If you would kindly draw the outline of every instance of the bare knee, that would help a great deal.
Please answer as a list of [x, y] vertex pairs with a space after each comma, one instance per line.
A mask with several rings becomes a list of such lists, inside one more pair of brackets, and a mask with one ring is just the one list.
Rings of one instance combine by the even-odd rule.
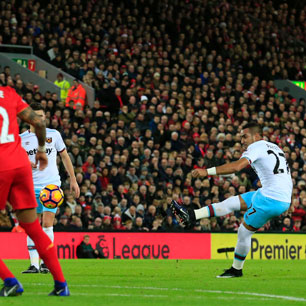
[[42, 226], [45, 227], [52, 227], [54, 222], [55, 214], [51, 212], [45, 212], [43, 213], [42, 222]]
[[26, 223], [30, 223], [34, 222], [37, 218], [36, 208], [30, 208], [32, 209], [28, 209], [16, 210], [16, 214], [17, 218], [20, 222]]
[[246, 211], [247, 209], [247, 204], [246, 203], [241, 196], [240, 194], [239, 196], [240, 203], [241, 209], [242, 211]]

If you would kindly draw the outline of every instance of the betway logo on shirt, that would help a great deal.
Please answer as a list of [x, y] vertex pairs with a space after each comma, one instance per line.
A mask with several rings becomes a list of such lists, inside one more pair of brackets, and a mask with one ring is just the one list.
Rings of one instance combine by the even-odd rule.
[[[27, 151], [27, 154], [30, 155], [36, 155], [37, 151], [37, 149], [35, 149]], [[50, 155], [53, 149], [51, 148], [46, 148], [46, 154], [49, 155]]]

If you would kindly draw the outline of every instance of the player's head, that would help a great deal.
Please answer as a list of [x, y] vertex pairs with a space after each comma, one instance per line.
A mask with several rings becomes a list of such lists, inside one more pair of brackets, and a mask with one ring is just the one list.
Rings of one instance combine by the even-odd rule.
[[46, 118], [44, 109], [40, 103], [34, 102], [30, 104], [30, 106], [37, 115], [41, 117], [44, 122]]
[[262, 139], [262, 129], [260, 125], [256, 122], [250, 122], [243, 126], [241, 132], [241, 142], [245, 150], [250, 144], [251, 144]]
[[58, 73], [57, 78], [57, 80], [62, 81], [63, 79], [63, 74], [62, 73]]
[[88, 244], [90, 240], [90, 236], [88, 235], [84, 235], [83, 240], [86, 244]]

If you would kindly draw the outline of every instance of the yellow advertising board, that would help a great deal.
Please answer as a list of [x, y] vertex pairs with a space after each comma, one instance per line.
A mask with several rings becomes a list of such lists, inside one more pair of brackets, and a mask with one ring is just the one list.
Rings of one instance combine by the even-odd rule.
[[[254, 234], [252, 238], [251, 249], [246, 259], [257, 259], [272, 260], [277, 259], [302, 260], [306, 260], [306, 234], [259, 234]], [[237, 241], [237, 234], [219, 234], [211, 234], [211, 259], [233, 259], [234, 251]]]

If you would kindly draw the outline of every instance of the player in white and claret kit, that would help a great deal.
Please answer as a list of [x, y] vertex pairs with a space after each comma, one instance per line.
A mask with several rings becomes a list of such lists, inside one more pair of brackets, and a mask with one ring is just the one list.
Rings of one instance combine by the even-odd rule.
[[269, 220], [280, 215], [289, 209], [291, 201], [292, 191], [293, 186], [289, 167], [284, 152], [276, 145], [262, 139], [262, 128], [256, 123], [248, 123], [242, 128], [241, 135], [241, 141], [245, 150], [241, 157], [238, 161], [233, 162], [216, 167], [205, 169], [197, 169], [192, 171], [192, 176], [196, 178], [211, 175], [216, 175], [231, 174], [241, 170], [250, 164], [259, 177], [262, 187], [255, 191], [248, 192], [240, 195], [231, 197], [221, 202], [210, 205], [197, 210], [193, 210], [187, 207], [181, 206], [173, 199], [171, 206], [174, 213], [181, 219], [182, 223], [188, 226], [194, 224], [196, 220], [204, 218], [216, 216], [217, 217], [226, 215], [234, 211], [245, 210], [244, 219], [238, 230], [238, 241], [235, 249], [233, 266], [217, 277], [222, 278], [241, 277], [243, 265], [251, 246], [251, 238], [253, 234]]
[[[20, 135], [22, 143], [22, 147], [26, 150], [32, 166], [32, 170], [35, 194], [38, 205], [37, 212], [39, 216], [42, 214], [42, 225], [44, 232], [48, 235], [52, 242], [54, 239], [53, 226], [55, 215], [57, 208], [51, 209], [45, 207], [40, 203], [39, 198], [40, 191], [48, 184], [54, 184], [61, 187], [61, 182], [57, 165], [57, 153], [59, 153], [63, 162], [64, 166], [70, 177], [70, 190], [75, 192], [75, 195], [78, 199], [80, 192], [79, 187], [76, 181], [74, 169], [62, 138], [58, 130], [46, 128], [46, 154], [48, 158], [48, 166], [42, 171], [40, 171], [35, 163], [35, 156], [37, 151], [38, 145], [37, 137], [35, 135], [35, 128], [31, 125], [29, 130], [26, 131]], [[29, 268], [21, 273], [48, 273], [49, 270], [42, 260], [39, 267], [39, 256], [33, 241], [27, 236], [27, 244], [31, 263]], [[35, 113], [45, 121], [45, 114], [43, 109], [40, 104], [34, 102], [31, 106]]]

